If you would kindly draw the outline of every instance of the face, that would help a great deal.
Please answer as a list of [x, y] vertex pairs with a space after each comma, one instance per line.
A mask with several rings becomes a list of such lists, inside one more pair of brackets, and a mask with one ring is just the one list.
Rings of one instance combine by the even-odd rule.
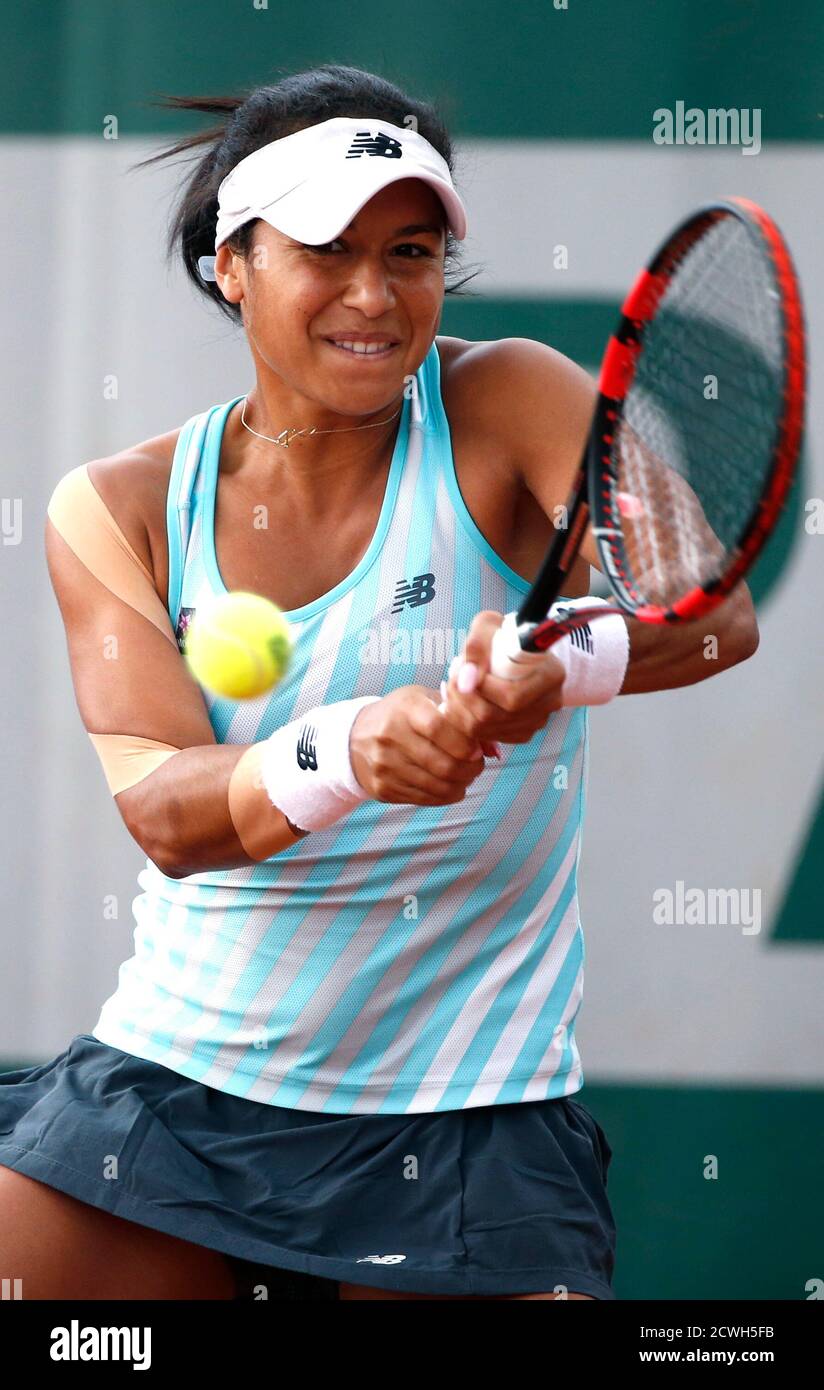
[[[259, 220], [255, 228], [254, 244], [247, 261], [221, 246], [214, 266], [224, 297], [239, 304], [260, 380], [277, 377], [285, 389], [284, 406], [293, 392], [336, 414], [355, 415], [373, 412], [398, 399], [406, 378], [419, 368], [437, 332], [443, 304], [445, 231], [443, 206], [435, 192], [418, 179], [404, 179], [381, 190], [359, 212], [337, 239], [322, 246], [304, 245]], [[382, 335], [387, 339], [377, 353], [360, 354], [334, 340], [357, 338]]]

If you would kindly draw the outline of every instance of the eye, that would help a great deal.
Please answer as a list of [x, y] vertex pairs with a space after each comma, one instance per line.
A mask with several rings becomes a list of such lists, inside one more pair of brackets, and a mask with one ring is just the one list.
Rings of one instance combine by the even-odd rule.
[[404, 243], [393, 248], [395, 252], [413, 251], [419, 254], [415, 256], [406, 258], [416, 259], [422, 257], [431, 257], [433, 253], [428, 247], [417, 243]]
[[[433, 252], [426, 246], [416, 243], [402, 243], [392, 248], [393, 254], [401, 254], [406, 259], [418, 259], [424, 257], [432, 258]], [[321, 256], [336, 254], [335, 248], [340, 247], [346, 252], [346, 246], [340, 237], [333, 241], [322, 244], [303, 244], [304, 249]]]
[[303, 244], [305, 249], [311, 252], [321, 255], [330, 254], [335, 246], [343, 245], [339, 238], [333, 241], [322, 244]]

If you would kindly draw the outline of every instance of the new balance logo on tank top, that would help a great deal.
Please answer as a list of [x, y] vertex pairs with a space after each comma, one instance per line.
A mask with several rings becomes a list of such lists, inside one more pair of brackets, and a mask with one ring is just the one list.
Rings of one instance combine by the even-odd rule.
[[[121, 967], [117, 990], [104, 1006], [93, 1034], [100, 1040], [213, 1087], [273, 1105], [334, 1113], [413, 1113], [570, 1095], [584, 1084], [573, 1028], [582, 993], [583, 947], [576, 882], [588, 755], [586, 710], [563, 709], [526, 745], [504, 745], [457, 805], [422, 807], [366, 801], [334, 827], [310, 835], [260, 864], [172, 879], [148, 860], [138, 880], [134, 955]], [[437, 690], [477, 611], [514, 609], [528, 586], [493, 552], [470, 516], [459, 493], [440, 387], [440, 361], [433, 343], [404, 404], [377, 530], [356, 569], [327, 594], [288, 614], [297, 643], [287, 677], [272, 693], [240, 703], [204, 693], [217, 742], [249, 744], [319, 705], [417, 684]], [[214, 550], [214, 512], [221, 434], [234, 399], [190, 419], [179, 436], [169, 487], [170, 616], [183, 642], [187, 622], [207, 595], [225, 592]]]

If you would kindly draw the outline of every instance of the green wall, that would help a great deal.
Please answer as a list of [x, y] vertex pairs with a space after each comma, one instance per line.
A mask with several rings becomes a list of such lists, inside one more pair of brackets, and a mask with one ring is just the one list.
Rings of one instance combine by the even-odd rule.
[[151, 134], [175, 128], [176, 118], [154, 113], [144, 104], [153, 91], [229, 92], [269, 80], [278, 68], [285, 72], [327, 61], [344, 62], [379, 72], [439, 102], [458, 135], [486, 138], [620, 140], [649, 139], [653, 111], [680, 98], [697, 107], [761, 107], [764, 140], [818, 141], [823, 138], [821, 56], [824, 51], [824, 6], [815, 0], [571, 0], [566, 9], [556, 9], [556, 0], [518, 0], [509, 6], [496, 0], [420, 0], [411, 6], [359, 9], [336, 0], [272, 0], [264, 10], [247, 0], [18, 0], [4, 14], [5, 81], [0, 88], [0, 130], [17, 133], [70, 134], [98, 132], [105, 113], [118, 114], [123, 134]]

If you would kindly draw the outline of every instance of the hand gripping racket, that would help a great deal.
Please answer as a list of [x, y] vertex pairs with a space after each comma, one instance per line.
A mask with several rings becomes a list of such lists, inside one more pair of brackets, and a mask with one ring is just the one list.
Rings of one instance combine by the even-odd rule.
[[[516, 679], [534, 659], [567, 633], [609, 613], [622, 612], [648, 623], [689, 622], [705, 615], [721, 602], [752, 566], [774, 528], [792, 481], [802, 440], [806, 377], [805, 334], [800, 290], [788, 249], [772, 219], [756, 203], [735, 196], [703, 207], [677, 227], [643, 270], [622, 306], [621, 318], [602, 359], [593, 422], [566, 509], [566, 527], [555, 535], [529, 594], [492, 640], [491, 672]], [[551, 610], [575, 559], [589, 521], [611, 592], [610, 604]]]

